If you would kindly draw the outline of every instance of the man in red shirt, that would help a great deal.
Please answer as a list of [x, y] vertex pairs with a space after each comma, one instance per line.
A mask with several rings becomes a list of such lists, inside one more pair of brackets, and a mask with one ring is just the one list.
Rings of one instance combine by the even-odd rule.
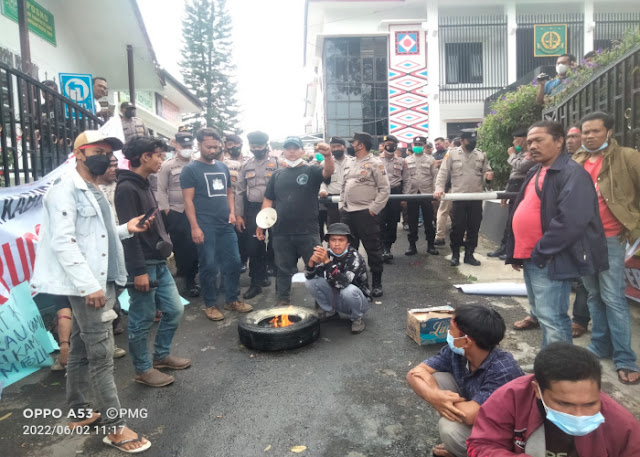
[[640, 154], [635, 149], [620, 147], [613, 137], [614, 117], [602, 112], [595, 112], [582, 119], [582, 137], [583, 149], [576, 153], [574, 158], [589, 174], [598, 196], [599, 212], [604, 228], [607, 244], [609, 269], [582, 279], [589, 294], [588, 303], [592, 318], [592, 340], [587, 348], [600, 358], [612, 357], [620, 381], [624, 384], [640, 384], [640, 370], [636, 362], [636, 355], [631, 347], [631, 316], [625, 293], [625, 245], [627, 241], [633, 244], [640, 236]]
[[568, 312], [572, 279], [609, 268], [606, 261], [606, 244], [598, 212], [597, 199], [590, 176], [565, 153], [565, 133], [562, 125], [552, 121], [539, 121], [528, 129], [527, 142], [531, 157], [537, 164], [529, 170], [515, 203], [506, 250], [507, 261], [517, 270], [523, 269], [530, 306], [531, 317], [539, 322], [543, 333], [542, 348], [555, 341], [572, 342], [571, 321]]

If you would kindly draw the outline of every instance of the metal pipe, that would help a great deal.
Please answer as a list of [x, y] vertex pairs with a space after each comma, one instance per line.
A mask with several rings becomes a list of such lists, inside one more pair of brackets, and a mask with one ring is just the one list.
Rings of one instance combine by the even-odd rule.
[[[445, 194], [441, 200], [450, 201], [477, 201], [503, 199], [513, 199], [517, 197], [518, 193], [516, 192], [480, 192], [478, 193], [453, 193]], [[436, 200], [433, 196], [433, 194], [393, 194], [389, 196], [389, 200], [411, 201], [430, 200]], [[320, 198], [318, 202], [325, 204], [338, 203], [340, 197], [336, 195], [324, 198]]]
[[19, 34], [21, 58], [21, 64], [22, 72], [30, 76], [36, 77], [36, 75], [32, 75], [32, 70], [30, 48], [29, 34], [26, 3], [26, 0], [17, 0]]
[[133, 50], [132, 45], [127, 45], [126, 49], [127, 49], [128, 76], [129, 88], [129, 94], [130, 102], [134, 105], [136, 104], [135, 89], [134, 65]]

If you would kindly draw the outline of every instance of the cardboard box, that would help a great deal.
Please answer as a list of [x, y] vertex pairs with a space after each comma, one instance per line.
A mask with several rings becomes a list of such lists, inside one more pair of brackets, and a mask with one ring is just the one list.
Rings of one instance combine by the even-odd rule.
[[450, 306], [435, 307], [416, 309], [411, 309], [407, 311], [407, 332], [410, 337], [420, 345], [429, 345], [439, 343], [446, 342], [447, 333], [449, 328], [450, 319], [453, 317], [454, 309]]

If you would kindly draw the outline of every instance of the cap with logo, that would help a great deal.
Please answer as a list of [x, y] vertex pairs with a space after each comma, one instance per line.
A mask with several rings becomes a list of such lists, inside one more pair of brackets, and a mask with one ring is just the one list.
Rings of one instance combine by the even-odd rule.
[[393, 135], [385, 135], [383, 138], [383, 142], [390, 141], [397, 143], [399, 142], [397, 138]]
[[135, 109], [136, 107], [131, 102], [127, 101], [121, 103], [120, 108], [123, 109], [128, 109], [132, 108]]
[[258, 145], [262, 145], [268, 143], [269, 139], [269, 135], [265, 133], [260, 131], [255, 131], [247, 134], [247, 137], [250, 144]]
[[110, 145], [114, 151], [123, 149], [123, 144], [121, 140], [115, 137], [107, 136], [100, 131], [96, 130], [86, 130], [77, 136], [74, 142], [74, 150], [82, 147], [83, 146], [101, 143], [105, 143]]
[[284, 142], [283, 147], [286, 148], [290, 145], [294, 145], [299, 148], [303, 148], [303, 144], [300, 138], [295, 136], [288, 136]]
[[329, 144], [340, 144], [344, 146], [346, 146], [346, 142], [343, 138], [339, 137], [331, 137], [329, 141]]
[[182, 146], [185, 147], [189, 147], [193, 145], [194, 140], [193, 135], [189, 132], [181, 131], [183, 132], [180, 132], [176, 133], [175, 138], [176, 142]]
[[426, 144], [427, 142], [427, 141], [426, 137], [420, 136], [416, 136], [413, 140], [413, 144]]

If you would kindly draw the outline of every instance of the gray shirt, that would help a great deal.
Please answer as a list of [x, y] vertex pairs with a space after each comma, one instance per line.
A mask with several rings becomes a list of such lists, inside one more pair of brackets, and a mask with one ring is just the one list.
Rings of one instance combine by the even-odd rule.
[[108, 223], [109, 220], [114, 218], [111, 208], [107, 199], [101, 190], [97, 188], [91, 183], [87, 183], [88, 188], [91, 190], [100, 208], [103, 218], [108, 237], [108, 259], [107, 282], [114, 281], [118, 278], [116, 243], [121, 242], [113, 229], [113, 224]]

